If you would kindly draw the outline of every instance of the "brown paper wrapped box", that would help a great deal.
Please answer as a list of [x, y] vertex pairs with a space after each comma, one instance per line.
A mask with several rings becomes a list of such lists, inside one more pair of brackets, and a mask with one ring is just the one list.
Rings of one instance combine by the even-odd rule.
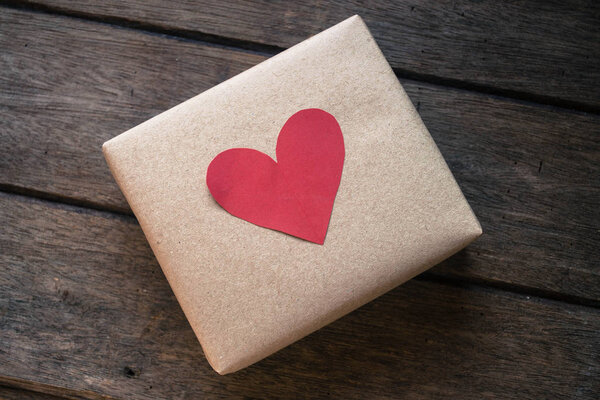
[[[360, 17], [354, 16], [327, 30], [106, 142], [102, 148], [111, 170], [141, 226], [212, 367], [220, 374], [230, 373], [250, 365], [331, 322], [420, 273], [465, 247], [483, 231], [419, 116]], [[323, 246], [235, 218], [214, 201], [206, 185], [206, 170], [213, 157], [227, 149], [246, 146], [274, 157], [278, 133], [287, 119], [297, 111], [309, 108], [320, 108], [334, 115], [343, 131], [346, 152], [342, 177]]]

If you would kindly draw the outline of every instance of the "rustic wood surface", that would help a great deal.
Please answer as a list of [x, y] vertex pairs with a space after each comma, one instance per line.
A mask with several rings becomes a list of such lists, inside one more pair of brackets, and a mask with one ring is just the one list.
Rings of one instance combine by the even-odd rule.
[[[38, 2], [3, 1], [0, 7], [0, 290], [0, 386], [0, 398], [45, 398], [50, 395], [69, 398], [324, 398], [596, 398], [600, 390], [600, 146], [599, 19], [597, 3], [498, 4], [489, 2], [349, 5], [341, 2], [322, 4], [309, 1], [261, 6], [239, 2], [211, 3], [112, 2], [45, 0]], [[485, 235], [468, 248], [420, 277], [239, 374], [220, 377], [210, 369], [127, 205], [111, 177], [99, 149], [105, 140], [232, 76], [357, 11], [366, 20], [419, 111], [484, 227]]]
[[211, 370], [135, 219], [12, 195], [0, 195], [0, 214], [8, 229], [0, 233], [2, 273], [0, 283], [13, 295], [5, 300], [0, 342], [10, 345], [8, 355], [3, 350], [0, 377], [14, 377], [65, 388], [69, 392], [86, 391], [125, 399], [168, 398], [268, 397], [280, 398], [293, 393], [302, 398], [385, 398], [408, 393], [413, 398], [479, 398], [483, 395], [538, 399], [551, 392], [557, 399], [590, 396], [600, 389], [600, 309], [567, 304], [480, 287], [462, 286], [419, 280], [412, 281], [269, 358], [240, 372], [223, 377]]
[[62, 396], [58, 397], [50, 394], [46, 392], [33, 391], [25, 389], [13, 387], [13, 386], [0, 386], [0, 400], [61, 400], [65, 398]]
[[233, 40], [244, 46], [274, 51], [291, 46], [354, 14], [362, 15], [390, 63], [400, 74], [461, 85], [466, 84], [482, 90], [501, 92], [545, 102], [570, 104], [600, 111], [600, 51], [600, 3], [596, 1], [522, 1], [502, 2], [491, 0], [480, 1], [452, 0], [391, 1], [379, 0], [366, 2], [305, 0], [301, 1], [199, 1], [181, 0], [166, 2], [159, 0], [99, 1], [35, 0], [27, 3], [65, 12], [156, 31], [176, 32], [180, 35], [211, 41], [216, 36]]
[[[0, 65], [1, 99], [6, 106], [0, 133], [4, 145], [0, 149], [1, 184], [84, 201], [93, 207], [129, 212], [128, 206], [109, 172], [99, 148], [104, 141], [164, 110], [263, 60], [262, 56], [188, 42], [66, 18], [7, 10], [0, 18], [5, 34], [0, 39], [5, 56]], [[557, 296], [567, 296], [583, 301], [600, 302], [600, 273], [595, 262], [600, 256], [597, 228], [600, 193], [600, 142], [597, 135], [600, 116], [521, 103], [465, 91], [411, 81], [402, 81], [483, 225], [486, 235], [468, 249], [469, 262], [445, 263], [432, 272], [462, 278], [471, 278], [535, 289]]]

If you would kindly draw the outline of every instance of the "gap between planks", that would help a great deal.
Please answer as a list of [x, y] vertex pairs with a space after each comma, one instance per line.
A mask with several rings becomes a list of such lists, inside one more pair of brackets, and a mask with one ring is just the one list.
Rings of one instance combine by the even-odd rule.
[[32, 400], [58, 400], [62, 399], [77, 400], [117, 400], [116, 398], [89, 391], [70, 390], [70, 389], [12, 377], [0, 376], [0, 399], [5, 400], [18, 399], [23, 400], [27, 399]]

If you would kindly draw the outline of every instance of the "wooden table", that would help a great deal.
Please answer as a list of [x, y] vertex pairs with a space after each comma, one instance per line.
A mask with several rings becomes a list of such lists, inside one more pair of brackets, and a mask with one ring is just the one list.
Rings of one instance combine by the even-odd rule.
[[[600, 394], [600, 6], [598, 2], [395, 1], [376, 1], [366, 5], [311, 0], [275, 3], [160, 1], [156, 0], [98, 1], [37, 0], [0, 2], [0, 386], [0, 399], [73, 398], [77, 399], [318, 398], [435, 398], [598, 399]], [[211, 370], [137, 224], [100, 154], [102, 142], [355, 13], [364, 18], [432, 134], [484, 228], [485, 236], [451, 259], [314, 334], [239, 373], [221, 377]]]

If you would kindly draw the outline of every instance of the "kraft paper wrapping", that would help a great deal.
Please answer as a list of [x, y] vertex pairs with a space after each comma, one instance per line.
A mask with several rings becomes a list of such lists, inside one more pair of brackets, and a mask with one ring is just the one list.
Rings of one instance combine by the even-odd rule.
[[[110, 169], [133, 210], [161, 266], [212, 367], [220, 374], [231, 373], [254, 363], [388, 291], [457, 252], [483, 233], [481, 227], [422, 121], [360, 17], [354, 16], [327, 30], [106, 142], [102, 147]], [[334, 115], [343, 131], [346, 153], [343, 172], [324, 246], [246, 222], [229, 214], [213, 200], [206, 185], [206, 168], [215, 156], [228, 148], [245, 147], [259, 150], [274, 158], [278, 133], [290, 115], [305, 108], [320, 108]]]

